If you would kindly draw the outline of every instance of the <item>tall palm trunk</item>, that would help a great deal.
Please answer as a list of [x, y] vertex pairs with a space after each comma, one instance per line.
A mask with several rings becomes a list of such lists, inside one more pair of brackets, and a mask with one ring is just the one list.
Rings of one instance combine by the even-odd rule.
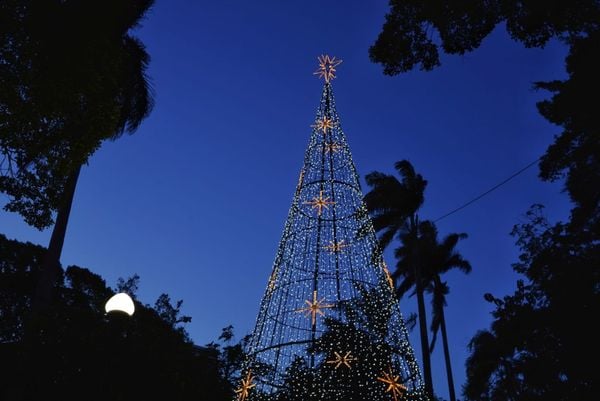
[[418, 250], [414, 248], [418, 245], [418, 216], [411, 216], [411, 230], [413, 234], [413, 266], [415, 277], [415, 282], [418, 305], [418, 310], [421, 342], [423, 366], [423, 373], [425, 384], [425, 389], [429, 396], [433, 398], [433, 386], [431, 370], [431, 365], [429, 348], [428, 331], [426, 319], [426, 312], [424, 298], [424, 290], [422, 281], [420, 277], [420, 271], [416, 257], [418, 254]]
[[440, 313], [441, 321], [440, 326], [442, 337], [447, 376], [449, 393], [450, 401], [456, 401], [456, 397], [455, 392], [453, 379], [449, 349], [446, 328], [444, 310], [445, 309], [441, 308]]
[[50, 305], [53, 299], [55, 285], [60, 275], [60, 258], [62, 251], [76, 186], [81, 169], [79, 165], [66, 180], [62, 201], [57, 213], [56, 221], [51, 236], [47, 251], [41, 265], [40, 274], [37, 284], [35, 295], [32, 302], [32, 312], [35, 316]]

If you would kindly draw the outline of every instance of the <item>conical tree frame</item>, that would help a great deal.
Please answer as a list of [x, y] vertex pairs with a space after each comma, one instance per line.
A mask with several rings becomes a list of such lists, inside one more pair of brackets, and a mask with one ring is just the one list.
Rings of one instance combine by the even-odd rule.
[[236, 391], [238, 401], [294, 400], [369, 401], [428, 400], [394, 291], [392, 281], [380, 251], [373, 226], [364, 204], [359, 180], [335, 105], [331, 82], [326, 79], [297, 186], [266, 290], [261, 303], [254, 331], [248, 347], [242, 382]]

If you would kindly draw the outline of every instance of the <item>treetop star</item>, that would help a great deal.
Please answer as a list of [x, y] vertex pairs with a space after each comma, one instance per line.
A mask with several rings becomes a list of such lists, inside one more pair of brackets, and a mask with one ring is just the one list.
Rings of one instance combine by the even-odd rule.
[[394, 401], [398, 401], [398, 396], [401, 399], [408, 389], [400, 381], [400, 375], [394, 375], [390, 367], [388, 372], [382, 371], [382, 377], [377, 377], [377, 380], [382, 382], [387, 385], [386, 392], [391, 392], [394, 399]]
[[314, 74], [319, 76], [319, 78], [324, 78], [326, 83], [328, 83], [333, 79], [337, 77], [335, 75], [337, 66], [342, 63], [342, 59], [336, 59], [336, 57], [331, 57], [328, 55], [322, 55], [318, 57], [319, 66], [318, 69]]
[[233, 391], [237, 394], [237, 401], [244, 401], [248, 398], [249, 390], [255, 387], [257, 385], [253, 382], [254, 378], [252, 375], [251, 371], [248, 371], [245, 378], [242, 379], [240, 387], [239, 387]]
[[347, 367], [351, 369], [352, 367], [350, 363], [350, 362], [357, 361], [357, 358], [356, 358], [352, 356], [350, 351], [346, 352], [344, 356], [343, 356], [339, 353], [334, 351], [335, 359], [325, 362], [328, 364], [336, 364], [335, 369], [339, 368], [341, 365], [345, 365]]
[[323, 208], [328, 209], [330, 204], [331, 205], [335, 204], [335, 202], [328, 200], [331, 198], [329, 197], [323, 197], [323, 192], [325, 192], [321, 190], [318, 197], [313, 198], [311, 201], [307, 201], [303, 204], [308, 204], [312, 206], [313, 209], [317, 209], [317, 210], [319, 217], [322, 213]]
[[297, 309], [296, 312], [305, 312], [307, 316], [311, 316], [312, 325], [314, 326], [316, 324], [316, 320], [317, 314], [323, 316], [324, 316], [324, 312], [321, 309], [332, 308], [335, 306], [332, 304], [324, 304], [325, 298], [318, 300], [317, 295], [316, 289], [313, 293], [312, 303], [310, 300], [305, 300], [305, 303], [309, 306], [299, 309]]

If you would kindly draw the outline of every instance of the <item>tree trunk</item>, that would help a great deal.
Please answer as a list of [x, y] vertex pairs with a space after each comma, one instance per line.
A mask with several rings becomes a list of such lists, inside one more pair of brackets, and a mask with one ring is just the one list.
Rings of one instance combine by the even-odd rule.
[[62, 201], [57, 213], [56, 221], [52, 232], [50, 241], [40, 269], [40, 273], [36, 287], [36, 291], [32, 303], [32, 312], [34, 316], [38, 314], [49, 306], [53, 299], [55, 286], [56, 282], [60, 276], [60, 258], [62, 251], [76, 186], [81, 169], [79, 165], [66, 180]]
[[455, 392], [453, 379], [449, 349], [446, 330], [445, 317], [443, 308], [441, 308], [441, 329], [443, 344], [447, 376], [449, 393], [450, 401], [456, 401], [456, 397]]
[[425, 385], [425, 389], [431, 399], [434, 399], [433, 386], [431, 370], [431, 365], [429, 348], [428, 333], [426, 318], [426, 312], [424, 298], [424, 291], [417, 262], [418, 250], [414, 248], [418, 245], [418, 216], [412, 216], [411, 221], [413, 236], [413, 249], [414, 255], [413, 259], [415, 276], [415, 282], [418, 305], [418, 310], [421, 342], [423, 366], [423, 373]]
[[427, 326], [425, 311], [424, 295], [423, 292], [422, 285], [417, 285], [417, 291], [418, 309], [420, 332], [422, 353], [423, 365], [423, 373], [425, 384], [425, 388], [429, 396], [433, 398], [433, 388], [431, 370], [431, 366]]

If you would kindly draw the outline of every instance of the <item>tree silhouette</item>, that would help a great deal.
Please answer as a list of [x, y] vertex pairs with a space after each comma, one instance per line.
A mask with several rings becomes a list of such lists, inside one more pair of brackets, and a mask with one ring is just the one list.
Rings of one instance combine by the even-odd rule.
[[467, 234], [449, 234], [439, 243], [437, 229], [432, 222], [423, 222], [420, 231], [421, 235], [420, 240], [425, 243], [418, 248], [422, 253], [421, 260], [427, 275], [427, 291], [432, 294], [432, 312], [431, 330], [433, 335], [430, 346], [430, 352], [432, 352], [436, 341], [438, 331], [441, 329], [450, 401], [455, 401], [456, 397], [452, 372], [444, 309], [446, 305], [446, 297], [449, 292], [449, 286], [440, 279], [442, 275], [455, 268], [467, 274], [471, 272], [471, 265], [455, 249], [459, 240], [467, 238]]
[[566, 62], [567, 80], [535, 83], [534, 87], [552, 92], [553, 98], [538, 103], [539, 112], [549, 121], [562, 127], [562, 131], [548, 148], [540, 163], [540, 178], [551, 181], [564, 180], [565, 188], [575, 205], [572, 223], [582, 228], [589, 227], [599, 231], [600, 173], [600, 123], [596, 105], [588, 100], [596, 97], [600, 89], [600, 58], [597, 53], [600, 46], [600, 3], [594, 0], [537, 2], [533, 1], [519, 2], [505, 0], [479, 1], [390, 0], [390, 9], [380, 34], [369, 52], [372, 61], [382, 64], [386, 75], [394, 75], [415, 69], [430, 70], [440, 65], [439, 55], [440, 51], [450, 54], [463, 54], [477, 49], [497, 25], [504, 24], [511, 38], [529, 47], [543, 48], [550, 39], [557, 39], [570, 47]]
[[541, 206], [537, 205], [527, 213], [527, 221], [514, 227], [513, 233], [521, 250], [519, 261], [513, 265], [515, 271], [524, 277], [518, 281], [515, 293], [500, 299], [488, 293], [485, 298], [495, 305], [491, 329], [478, 331], [469, 344], [471, 354], [467, 361], [467, 382], [464, 388], [464, 395], [469, 400], [486, 401], [511, 399], [532, 401], [552, 399], [561, 400], [596, 400], [599, 392], [595, 361], [600, 357], [593, 317], [600, 314], [600, 242], [597, 235], [593, 236], [583, 230], [574, 235], [566, 224], [550, 225], [543, 215]]
[[[373, 189], [363, 197], [366, 205], [372, 217], [374, 229], [381, 233], [379, 237], [380, 246], [385, 249], [395, 237], [406, 243], [416, 244], [418, 236], [419, 221], [418, 212], [424, 201], [424, 192], [427, 182], [414, 168], [406, 159], [396, 163], [395, 167], [401, 178], [400, 182], [395, 176], [377, 172], [372, 172], [366, 176], [367, 184]], [[433, 396], [433, 384], [431, 374], [431, 368], [424, 296], [424, 282], [421, 278], [420, 264], [417, 259], [418, 253], [415, 247], [408, 246], [403, 249], [410, 254], [405, 260], [411, 264], [403, 271], [412, 276], [414, 281], [409, 282], [416, 287], [423, 367], [423, 372], [426, 390], [429, 394]], [[398, 276], [398, 268], [393, 275]], [[400, 298], [402, 293], [398, 292]]]
[[31, 305], [35, 282], [45, 250], [40, 246], [9, 240], [0, 234], [0, 362], [0, 400], [35, 400], [39, 399], [86, 400], [162, 399], [176, 400], [207, 399], [217, 401], [231, 400], [232, 394], [231, 387], [220, 373], [220, 351], [211, 347], [198, 347], [190, 341], [182, 325], [190, 319], [179, 314], [180, 301], [174, 304], [165, 296], [160, 296], [156, 309], [137, 302], [134, 316], [105, 314], [103, 308], [105, 301], [114, 294], [101, 277], [84, 268], [73, 266], [67, 268], [56, 283], [57, 300], [45, 316], [44, 329], [23, 342], [24, 324], [23, 319]]
[[[568, 222], [551, 225], [541, 215], [541, 206], [534, 206], [528, 214], [529, 222], [517, 226], [513, 232], [523, 253], [513, 269], [526, 277], [518, 282], [517, 291], [501, 300], [488, 293], [485, 298], [495, 305], [494, 320], [489, 330], [480, 331], [470, 343], [471, 355], [467, 363], [467, 382], [463, 390], [466, 397], [472, 400], [517, 400], [568, 399], [587, 400], [597, 398], [597, 380], [589, 375], [595, 369], [574, 356], [587, 354], [586, 360], [596, 360], [598, 356], [587, 322], [590, 316], [598, 315], [599, 262], [600, 224], [600, 116], [593, 100], [600, 91], [600, 56], [600, 2], [589, 0], [570, 2], [515, 2], [500, 0], [489, 2], [392, 1], [383, 30], [370, 50], [371, 60], [383, 64], [385, 74], [394, 75], [418, 67], [429, 70], [439, 65], [439, 51], [458, 55], [476, 49], [497, 24], [504, 23], [511, 37], [529, 47], [542, 47], [551, 39], [558, 39], [570, 47], [566, 62], [568, 78], [561, 81], [537, 82], [534, 87], [552, 92], [552, 98], [538, 103], [538, 110], [546, 119], [562, 128], [542, 158], [540, 164], [540, 178], [550, 181], [564, 180], [564, 188], [574, 205]], [[440, 42], [434, 42], [431, 37], [438, 37]]]
[[75, 188], [81, 167], [105, 140], [113, 140], [125, 133], [133, 133], [152, 108], [152, 100], [145, 72], [149, 59], [142, 43], [128, 32], [138, 25], [152, 4], [153, 0], [115, 1], [25, 1], [7, 0], [0, 7], [0, 142], [0, 190], [10, 197], [4, 209], [19, 213], [28, 224], [40, 229], [51, 226], [53, 213], [58, 213], [40, 277], [34, 308], [38, 309], [49, 304], [54, 281], [58, 278], [58, 267]]

